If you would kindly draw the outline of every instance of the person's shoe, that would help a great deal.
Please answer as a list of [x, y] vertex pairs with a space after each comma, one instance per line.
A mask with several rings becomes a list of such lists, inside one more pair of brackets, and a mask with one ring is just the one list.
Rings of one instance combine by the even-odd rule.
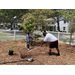
[[31, 49], [28, 48], [27, 50], [29, 51]]
[[51, 56], [51, 53], [48, 53], [49, 56]]
[[58, 54], [57, 52], [57, 56], [60, 56], [59, 52]]

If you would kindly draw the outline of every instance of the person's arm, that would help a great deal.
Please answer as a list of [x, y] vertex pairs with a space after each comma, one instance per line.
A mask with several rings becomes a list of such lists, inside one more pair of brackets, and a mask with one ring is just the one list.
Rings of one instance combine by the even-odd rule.
[[47, 36], [46, 35], [42, 44], [41, 45], [42, 48], [42, 45], [46, 43], [47, 40]]
[[46, 43], [44, 40], [42, 44], [41, 45], [42, 48], [42, 45]]
[[27, 40], [27, 34], [26, 36], [25, 43]]
[[29, 42], [32, 38], [31, 35], [29, 35]]

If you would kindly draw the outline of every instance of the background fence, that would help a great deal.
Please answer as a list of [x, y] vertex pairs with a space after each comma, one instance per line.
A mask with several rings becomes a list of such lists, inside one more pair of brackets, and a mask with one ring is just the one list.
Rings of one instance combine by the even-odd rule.
[[[56, 36], [57, 37], [59, 42], [69, 44], [70, 38], [70, 33], [60, 32], [53, 32], [47, 31], [50, 33]], [[75, 37], [75, 33], [73, 33], [72, 36], [71, 41], [71, 45], [75, 45], [75, 41], [74, 43]]]
[[[26, 38], [25, 33], [21, 32], [23, 31], [13, 30], [0, 30], [0, 41], [7, 41], [18, 40], [22, 40]], [[47, 32], [52, 34], [57, 37], [59, 42], [69, 44], [70, 37], [70, 33], [60, 32], [47, 31]], [[37, 34], [42, 36], [38, 39], [44, 39], [43, 35], [41, 34], [44, 33], [36, 30], [35, 30], [33, 34]], [[71, 45], [75, 45], [75, 33], [72, 34]]]
[[[70, 33], [60, 32], [48, 31], [46, 32], [53, 34], [56, 38], [57, 36], [57, 38], [59, 42], [69, 44], [70, 38]], [[71, 45], [75, 45], [75, 33], [72, 34]], [[43, 33], [38, 31], [38, 34], [43, 35], [41, 34]], [[43, 39], [44, 37], [43, 36], [39, 39]], [[36, 34], [36, 31], [35, 32]]]
[[21, 40], [26, 38], [25, 35], [26, 34], [21, 31], [13, 30], [0, 30], [0, 41], [8, 41], [17, 40]]

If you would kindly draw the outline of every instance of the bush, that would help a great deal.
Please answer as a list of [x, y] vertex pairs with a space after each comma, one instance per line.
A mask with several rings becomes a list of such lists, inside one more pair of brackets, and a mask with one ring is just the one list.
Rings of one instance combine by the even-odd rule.
[[36, 39], [40, 37], [41, 37], [41, 35], [35, 34], [34, 37]]
[[66, 43], [66, 40], [65, 39], [61, 40], [64, 42], [62, 43]]

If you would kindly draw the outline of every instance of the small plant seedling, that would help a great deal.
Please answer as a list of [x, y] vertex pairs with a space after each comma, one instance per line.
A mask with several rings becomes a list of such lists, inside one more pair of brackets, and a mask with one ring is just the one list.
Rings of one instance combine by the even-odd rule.
[[24, 43], [24, 41], [21, 41], [21, 43]]
[[14, 48], [13, 42], [11, 45], [11, 50], [15, 49]]
[[7, 41], [9, 41], [8, 39]]

